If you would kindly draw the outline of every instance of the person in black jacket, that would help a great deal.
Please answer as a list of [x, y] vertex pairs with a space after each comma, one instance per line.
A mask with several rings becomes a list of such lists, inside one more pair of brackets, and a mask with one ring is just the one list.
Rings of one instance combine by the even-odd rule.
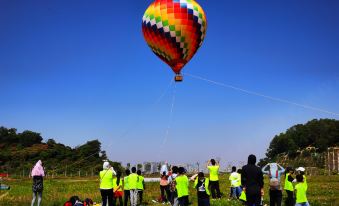
[[257, 206], [261, 205], [261, 197], [263, 194], [263, 189], [264, 183], [263, 178], [263, 174], [261, 170], [258, 166], [255, 165], [256, 161], [256, 156], [252, 154], [248, 156], [248, 164], [242, 167], [242, 169], [241, 182], [243, 186], [243, 190], [245, 191], [247, 200], [247, 205], [250, 206]]

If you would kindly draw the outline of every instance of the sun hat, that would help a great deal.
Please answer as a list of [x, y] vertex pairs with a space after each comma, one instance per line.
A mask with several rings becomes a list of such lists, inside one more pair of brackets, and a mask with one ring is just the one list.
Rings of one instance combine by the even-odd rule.
[[305, 170], [305, 168], [303, 167], [299, 167], [295, 170], [298, 171], [304, 172]]

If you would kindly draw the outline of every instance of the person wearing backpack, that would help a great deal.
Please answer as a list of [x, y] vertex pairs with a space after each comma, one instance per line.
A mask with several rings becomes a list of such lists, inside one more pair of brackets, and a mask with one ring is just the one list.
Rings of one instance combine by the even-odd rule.
[[138, 176], [136, 173], [136, 167], [132, 167], [131, 172], [133, 172], [129, 175], [128, 180], [130, 192], [130, 198], [131, 206], [136, 206], [137, 204], [138, 194], [137, 185], [139, 177]]
[[204, 173], [203, 172], [199, 172], [197, 176], [196, 174], [194, 178], [193, 176], [194, 183], [194, 187], [197, 191], [198, 202], [198, 206], [210, 206], [210, 192], [208, 188], [209, 186], [209, 179], [204, 177]]
[[207, 166], [206, 166], [209, 171], [210, 175], [210, 179], [209, 177], [210, 183], [210, 188], [212, 195], [212, 199], [221, 198], [221, 196], [219, 184], [219, 176], [218, 178], [219, 170], [219, 166], [220, 168], [219, 162], [217, 162], [213, 159], [212, 159], [207, 162]]
[[114, 171], [111, 167], [109, 163], [110, 162], [105, 161], [103, 164], [103, 169], [104, 170], [100, 171], [99, 177], [100, 175], [100, 190], [103, 204], [102, 205], [106, 206], [106, 205], [108, 201], [109, 206], [113, 206], [113, 176], [115, 172]]
[[263, 173], [268, 175], [269, 179], [269, 186], [270, 186], [269, 190], [270, 202], [270, 206], [281, 206], [282, 198], [282, 190], [280, 182], [281, 175], [285, 172], [285, 169], [283, 167], [276, 163], [269, 163], [262, 168], [262, 171]]
[[169, 185], [170, 196], [170, 200], [169, 200], [172, 206], [178, 206], [178, 198], [176, 188], [176, 182], [175, 180], [177, 176], [178, 172], [178, 168], [177, 166], [173, 166], [171, 170], [171, 174], [168, 179]]
[[188, 190], [189, 184], [189, 180], [187, 176], [185, 174], [185, 168], [181, 167], [179, 167], [179, 175], [175, 178], [177, 194], [178, 194], [178, 200], [179, 206], [188, 206], [189, 204], [189, 188]]
[[121, 178], [121, 171], [117, 171], [116, 178], [113, 178], [113, 187], [114, 197], [114, 201], [118, 206], [117, 201], [119, 198], [119, 206], [123, 206], [122, 195], [123, 197], [123, 186]]
[[[170, 198], [170, 194], [169, 187], [168, 177], [165, 171], [164, 171], [162, 175], [161, 174], [160, 183], [161, 199], [162, 203], [166, 203], [168, 202]], [[166, 197], [165, 195], [166, 192]]]
[[138, 176], [138, 180], [137, 187], [139, 199], [139, 204], [141, 205], [143, 201], [143, 192], [145, 188], [144, 178], [141, 174], [141, 170], [138, 170], [137, 172]]
[[127, 206], [128, 205], [128, 201], [130, 201], [130, 195], [129, 180], [130, 170], [128, 169], [125, 170], [125, 174], [126, 176], [124, 178], [124, 188], [123, 186], [124, 190], [124, 206]]

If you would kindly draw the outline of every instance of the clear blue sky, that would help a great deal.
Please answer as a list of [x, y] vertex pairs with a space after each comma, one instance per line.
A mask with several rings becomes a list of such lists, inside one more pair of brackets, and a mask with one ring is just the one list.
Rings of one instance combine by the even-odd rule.
[[[27, 129], [40, 132], [45, 139], [52, 138], [67, 145], [75, 146], [98, 137], [112, 160], [134, 162], [148, 160], [167, 160], [175, 162], [204, 161], [212, 157], [221, 157], [223, 163], [245, 161], [251, 152], [262, 158], [271, 139], [294, 124], [306, 122], [314, 118], [328, 118], [339, 119], [339, 116], [283, 103], [225, 88], [187, 76], [182, 83], [168, 86], [173, 76], [172, 71], [152, 53], [144, 41], [141, 30], [141, 17], [152, 0], [107, 1], [67, 0], [49, 1], [23, 1], [1, 0], [0, 5], [0, 125], [17, 128], [20, 132]], [[313, 106], [339, 114], [339, 0], [308, 0], [260, 1], [244, 0], [235, 1], [199, 0], [206, 13], [208, 22], [207, 36], [203, 45], [184, 71], [211, 80], [298, 103]], [[170, 115], [173, 93], [175, 89], [175, 100], [172, 119]], [[153, 103], [164, 93], [158, 104]], [[167, 141], [163, 144], [169, 126]]]

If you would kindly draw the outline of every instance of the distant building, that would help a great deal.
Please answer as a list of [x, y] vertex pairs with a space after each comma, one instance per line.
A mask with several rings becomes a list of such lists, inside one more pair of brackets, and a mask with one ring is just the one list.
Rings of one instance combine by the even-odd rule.
[[144, 162], [142, 165], [142, 170], [144, 174], [153, 174], [158, 173], [160, 172], [160, 168], [162, 164], [165, 164], [162, 162]]

